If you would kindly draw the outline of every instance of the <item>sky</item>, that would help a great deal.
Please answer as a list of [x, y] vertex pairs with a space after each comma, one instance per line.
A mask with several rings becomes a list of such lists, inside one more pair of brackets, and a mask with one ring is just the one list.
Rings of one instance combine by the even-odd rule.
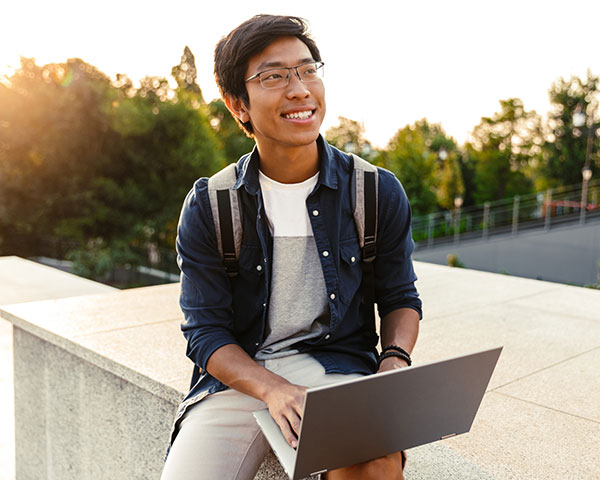
[[0, 0], [0, 75], [7, 74], [19, 66], [19, 56], [34, 57], [39, 65], [79, 57], [114, 78], [117, 73], [124, 73], [134, 80], [150, 75], [169, 77], [172, 66], [178, 64], [185, 45], [189, 46], [195, 55], [199, 84], [207, 102], [219, 96], [213, 75], [213, 51], [217, 41], [250, 16], [260, 13], [297, 15], [307, 19], [324, 61], [327, 113], [322, 131], [338, 123], [338, 117], [343, 116], [361, 122], [366, 129], [366, 138], [378, 147], [384, 147], [397, 130], [422, 118], [441, 124], [447, 133], [463, 144], [483, 116], [492, 116], [499, 108], [499, 100], [514, 97], [522, 98], [526, 109], [545, 115], [549, 109], [548, 90], [559, 77], [585, 76], [588, 69], [600, 75], [600, 42], [597, 33], [600, 16], [600, 2], [596, 0], [516, 0], [342, 1], [306, 0], [298, 2], [230, 0], [222, 1], [181, 0], [170, 5], [166, 1], [106, 0], [93, 2], [61, 0]]

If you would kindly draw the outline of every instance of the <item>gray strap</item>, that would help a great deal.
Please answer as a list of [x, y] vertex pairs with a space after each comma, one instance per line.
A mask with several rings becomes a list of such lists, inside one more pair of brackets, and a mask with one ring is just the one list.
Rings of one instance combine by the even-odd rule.
[[238, 197], [238, 192], [232, 189], [237, 180], [236, 169], [236, 164], [232, 163], [208, 179], [208, 190], [211, 208], [216, 234], [219, 253], [223, 256], [223, 252], [222, 235], [219, 216], [217, 195], [217, 191], [222, 190], [228, 190], [230, 199], [232, 223], [234, 238], [236, 258], [239, 258], [239, 256], [242, 240], [241, 209]]
[[375, 176], [376, 195], [375, 202], [375, 236], [376, 238], [378, 214], [378, 171], [376, 166], [356, 155], [352, 154], [354, 163], [353, 180], [355, 195], [354, 219], [359, 238], [361, 248], [364, 248], [365, 238], [365, 195], [364, 172], [373, 172]]

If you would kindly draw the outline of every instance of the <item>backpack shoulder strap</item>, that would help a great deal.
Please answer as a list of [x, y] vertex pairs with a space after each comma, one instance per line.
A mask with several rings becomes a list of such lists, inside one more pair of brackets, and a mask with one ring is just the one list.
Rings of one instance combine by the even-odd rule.
[[375, 320], [374, 314], [375, 292], [375, 275], [374, 262], [376, 255], [377, 226], [378, 214], [378, 171], [376, 167], [362, 158], [352, 154], [351, 159], [353, 170], [352, 174], [354, 206], [354, 219], [359, 238], [361, 248], [362, 266], [362, 276], [361, 287], [363, 298], [364, 310], [367, 322], [374, 324]]
[[222, 255], [227, 274], [231, 277], [237, 276], [239, 269], [238, 259], [242, 241], [241, 205], [237, 191], [232, 189], [237, 180], [236, 164], [232, 163], [208, 179], [208, 191], [219, 253]]
[[376, 250], [378, 211], [378, 168], [367, 161], [356, 155], [352, 154], [353, 168], [354, 214], [355, 223], [358, 234], [364, 262], [372, 262], [375, 258]]

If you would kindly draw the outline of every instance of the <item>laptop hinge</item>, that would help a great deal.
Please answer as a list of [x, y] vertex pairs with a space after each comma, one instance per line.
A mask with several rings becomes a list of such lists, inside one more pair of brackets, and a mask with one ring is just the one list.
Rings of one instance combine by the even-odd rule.
[[441, 441], [442, 440], [455, 436], [456, 436], [456, 433], [451, 433], [453, 434], [449, 434], [441, 437]]

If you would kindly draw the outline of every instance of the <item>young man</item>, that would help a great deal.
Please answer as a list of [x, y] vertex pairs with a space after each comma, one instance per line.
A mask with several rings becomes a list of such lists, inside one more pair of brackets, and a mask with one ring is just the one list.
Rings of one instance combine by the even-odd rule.
[[[421, 311], [411, 259], [410, 206], [400, 183], [389, 171], [378, 169], [377, 254], [374, 264], [374, 292], [381, 319], [382, 346], [394, 346], [383, 359], [377, 355], [375, 323], [363, 303], [361, 250], [352, 210], [352, 176], [351, 157], [327, 144], [319, 133], [326, 109], [321, 57], [302, 20], [295, 17], [259, 15], [243, 23], [218, 43], [215, 53], [215, 75], [227, 108], [256, 143], [255, 150], [238, 161], [235, 187], [242, 209], [243, 240], [239, 254], [239, 273], [229, 277], [219, 250], [206, 177], [198, 180], [184, 202], [178, 232], [177, 247], [181, 276], [181, 306], [186, 317], [181, 326], [188, 343], [187, 354], [196, 364], [191, 390], [182, 405], [175, 424], [174, 437], [162, 479], [252, 479], [269, 448], [251, 412], [267, 407], [290, 444], [295, 447], [306, 388], [406, 366], [417, 337]], [[327, 479], [401, 478], [404, 459], [401, 453], [327, 473]], [[356, 70], [349, 64], [347, 80], [352, 83]]]

